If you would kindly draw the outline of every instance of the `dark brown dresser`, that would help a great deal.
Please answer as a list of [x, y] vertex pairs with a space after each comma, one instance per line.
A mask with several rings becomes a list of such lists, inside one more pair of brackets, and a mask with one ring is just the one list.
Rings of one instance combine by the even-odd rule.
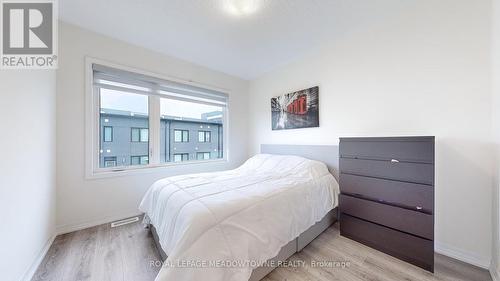
[[388, 254], [432, 272], [434, 268], [434, 174], [435, 142], [434, 137], [385, 137], [381, 138], [340, 138], [340, 188], [341, 192], [339, 201], [340, 219], [340, 231], [341, 235], [367, 245]]

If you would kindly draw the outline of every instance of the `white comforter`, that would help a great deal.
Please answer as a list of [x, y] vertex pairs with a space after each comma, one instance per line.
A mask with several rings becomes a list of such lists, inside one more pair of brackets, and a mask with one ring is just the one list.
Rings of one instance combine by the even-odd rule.
[[153, 184], [147, 192], [140, 205], [140, 210], [145, 213], [157, 230], [160, 243], [168, 257], [156, 279], [158, 281], [248, 281], [253, 269], [277, 254], [282, 247], [320, 220], [337, 205], [338, 185], [323, 163], [295, 156], [282, 156], [261, 154], [251, 158], [239, 168], [228, 171], [178, 176], [162, 179]]

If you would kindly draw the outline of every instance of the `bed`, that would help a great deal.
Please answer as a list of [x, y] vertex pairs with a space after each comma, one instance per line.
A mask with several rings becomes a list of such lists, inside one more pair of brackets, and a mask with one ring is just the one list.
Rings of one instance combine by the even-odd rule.
[[338, 146], [261, 145], [261, 153], [251, 158], [237, 169], [219, 172], [177, 176], [159, 180], [150, 187], [140, 205], [140, 210], [145, 213], [145, 221], [150, 228], [164, 263], [156, 279], [158, 281], [171, 280], [256, 281], [261, 279], [278, 265], [277, 261], [283, 261], [304, 247], [337, 220], [337, 211], [339, 187], [335, 176], [338, 170]]

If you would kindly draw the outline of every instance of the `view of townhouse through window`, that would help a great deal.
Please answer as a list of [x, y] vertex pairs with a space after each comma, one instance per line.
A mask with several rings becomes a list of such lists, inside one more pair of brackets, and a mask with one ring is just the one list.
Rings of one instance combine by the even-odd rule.
[[[133, 86], [128, 86], [124, 83], [101, 81], [99, 85], [105, 86], [95, 88], [98, 92], [100, 117], [99, 122], [99, 168], [142, 166], [151, 164], [151, 136], [157, 136], [159, 144], [158, 159], [156, 163], [162, 163], [219, 159], [223, 158], [223, 125], [225, 105], [205, 99], [190, 98], [180, 98], [158, 95], [153, 97], [147, 93], [150, 89]], [[152, 135], [150, 123], [150, 98], [157, 98], [160, 114], [160, 125]]]
[[107, 89], [100, 89], [100, 124], [102, 133], [100, 147], [100, 167], [103, 168], [120, 166], [141, 165], [145, 165], [149, 161], [137, 161], [131, 157], [148, 155], [149, 147], [148, 131], [149, 125], [149, 119], [148, 96]]
[[[176, 162], [185, 161], [208, 160], [222, 158], [223, 126], [223, 108], [218, 106], [177, 100], [166, 98], [160, 98], [161, 123], [160, 142], [161, 163], [172, 161]], [[197, 153], [204, 152], [204, 157], [200, 158]], [[200, 137], [203, 133], [203, 138]]]

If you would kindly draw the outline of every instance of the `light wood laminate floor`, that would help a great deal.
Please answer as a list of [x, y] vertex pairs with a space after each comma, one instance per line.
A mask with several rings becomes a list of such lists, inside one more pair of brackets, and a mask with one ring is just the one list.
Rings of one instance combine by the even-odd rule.
[[[143, 228], [140, 222], [111, 229], [108, 224], [58, 236], [45, 257], [32, 280], [73, 281], [93, 280], [98, 281], [153, 281], [160, 268], [150, 263], [160, 260], [152, 238], [148, 229]], [[461, 280], [474, 281], [491, 280], [487, 271], [437, 254], [435, 258], [435, 274], [430, 273], [339, 235], [337, 223], [326, 231], [304, 249], [289, 259], [305, 261], [305, 267], [285, 267], [276, 269], [263, 280], [268, 281], [320, 281], [340, 280], [344, 281], [375, 280], [385, 281], [418, 280]], [[329, 261], [348, 262], [348, 267], [337, 266], [316, 267], [312, 266], [312, 261]]]

